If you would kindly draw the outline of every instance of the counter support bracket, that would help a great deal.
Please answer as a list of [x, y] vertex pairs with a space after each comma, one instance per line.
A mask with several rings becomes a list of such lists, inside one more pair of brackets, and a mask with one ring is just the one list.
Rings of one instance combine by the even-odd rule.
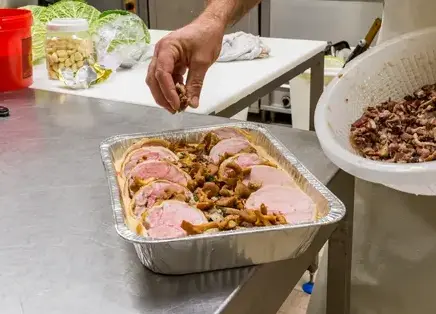
[[[281, 86], [281, 85], [286, 84], [295, 77], [303, 73], [308, 69], [311, 68], [310, 95], [310, 106], [311, 120], [310, 125], [313, 130], [313, 116], [317, 102], [323, 91], [324, 69], [324, 52], [322, 51], [281, 75], [281, 76], [268, 83], [221, 111], [212, 113], [214, 115], [229, 118], [238, 113], [263, 97], [268, 95]], [[265, 107], [272, 107], [270, 106], [261, 106], [261, 110], [265, 109]]]
[[315, 130], [314, 121], [315, 110], [318, 102], [323, 92], [324, 86], [324, 52], [316, 55], [313, 59], [311, 68], [310, 85], [310, 101], [309, 130], [313, 131]]

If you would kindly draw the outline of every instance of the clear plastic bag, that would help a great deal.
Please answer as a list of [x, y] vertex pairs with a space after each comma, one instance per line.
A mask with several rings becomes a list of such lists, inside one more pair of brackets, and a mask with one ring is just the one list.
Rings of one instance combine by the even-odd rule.
[[115, 70], [120, 67], [129, 68], [144, 60], [150, 48], [150, 35], [146, 26], [139, 16], [123, 11], [108, 11], [102, 14], [92, 28], [92, 36], [94, 43], [98, 63], [110, 69]]

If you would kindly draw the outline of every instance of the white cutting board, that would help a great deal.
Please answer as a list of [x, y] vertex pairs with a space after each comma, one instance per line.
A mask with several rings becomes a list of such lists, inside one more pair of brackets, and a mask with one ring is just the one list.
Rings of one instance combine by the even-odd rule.
[[[189, 108], [188, 111], [204, 114], [219, 112], [265, 85], [308, 59], [323, 50], [326, 45], [326, 42], [286, 39], [264, 38], [264, 42], [271, 48], [271, 54], [269, 58], [247, 61], [220, 63], [215, 63], [210, 69], [206, 77], [200, 100], [200, 106], [197, 110]], [[72, 94], [95, 98], [105, 99], [149, 106], [157, 106], [145, 82], [146, 74], [149, 62], [146, 62], [128, 70], [121, 70], [113, 74], [108, 81], [94, 86], [89, 89], [73, 90], [64, 87], [61, 82], [49, 80], [44, 64], [34, 67], [34, 82], [31, 88]], [[169, 32], [152, 30], [151, 35], [154, 43]]]

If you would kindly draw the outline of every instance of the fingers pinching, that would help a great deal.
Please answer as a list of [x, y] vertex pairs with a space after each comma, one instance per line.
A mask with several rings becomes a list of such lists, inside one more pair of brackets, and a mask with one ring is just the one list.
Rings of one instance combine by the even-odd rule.
[[158, 82], [163, 95], [167, 101], [171, 106], [174, 110], [178, 111], [180, 107], [180, 101], [176, 90], [175, 83], [173, 77], [175, 66], [177, 56], [173, 54], [171, 49], [162, 49], [157, 57], [156, 62], [156, 68], [155, 77]]
[[157, 103], [159, 105], [164, 108], [168, 110], [169, 112], [174, 113], [176, 112], [166, 99], [163, 94], [161, 90], [161, 88], [158, 81], [157, 82], [155, 71], [156, 73], [156, 57], [153, 57], [148, 69], [148, 71], [146, 79], [146, 83], [149, 87], [153, 97]]
[[208, 66], [204, 64], [192, 64], [189, 69], [186, 86], [188, 99], [189, 99], [189, 105], [194, 108], [196, 108], [199, 106], [199, 102], [201, 91], [206, 73], [208, 68]]

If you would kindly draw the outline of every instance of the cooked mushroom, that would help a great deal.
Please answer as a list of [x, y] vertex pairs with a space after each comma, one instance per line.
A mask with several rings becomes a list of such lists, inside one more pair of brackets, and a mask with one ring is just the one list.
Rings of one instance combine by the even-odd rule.
[[186, 231], [188, 235], [192, 235], [201, 234], [210, 229], [218, 228], [218, 223], [216, 222], [212, 222], [199, 225], [194, 225], [187, 221], [183, 220], [181, 226], [182, 229]]
[[219, 169], [218, 166], [212, 163], [210, 163], [207, 165], [206, 172], [207, 174], [212, 176], [216, 175]]
[[210, 200], [206, 200], [208, 201], [202, 201], [197, 203], [197, 208], [203, 211], [206, 211], [214, 207], [214, 202]]
[[215, 183], [211, 182], [205, 182], [202, 190], [206, 193], [207, 197], [210, 198], [214, 197], [218, 195], [220, 191], [220, 189]]
[[250, 196], [253, 191], [249, 189], [249, 187], [244, 184], [240, 181], [238, 181], [235, 189], [235, 193], [238, 197], [246, 199]]
[[177, 83], [176, 82], [175, 88], [176, 86], [176, 91], [179, 97], [180, 103], [180, 107], [179, 111], [183, 111], [189, 106], [189, 102], [187, 94], [186, 88], [183, 84]]
[[221, 189], [219, 193], [220, 195], [225, 197], [229, 197], [233, 195], [233, 193], [230, 188], [226, 185], [224, 185]]
[[215, 204], [215, 205], [225, 207], [231, 207], [235, 206], [237, 200], [235, 196], [230, 196], [232, 197], [223, 197], [216, 201]]

